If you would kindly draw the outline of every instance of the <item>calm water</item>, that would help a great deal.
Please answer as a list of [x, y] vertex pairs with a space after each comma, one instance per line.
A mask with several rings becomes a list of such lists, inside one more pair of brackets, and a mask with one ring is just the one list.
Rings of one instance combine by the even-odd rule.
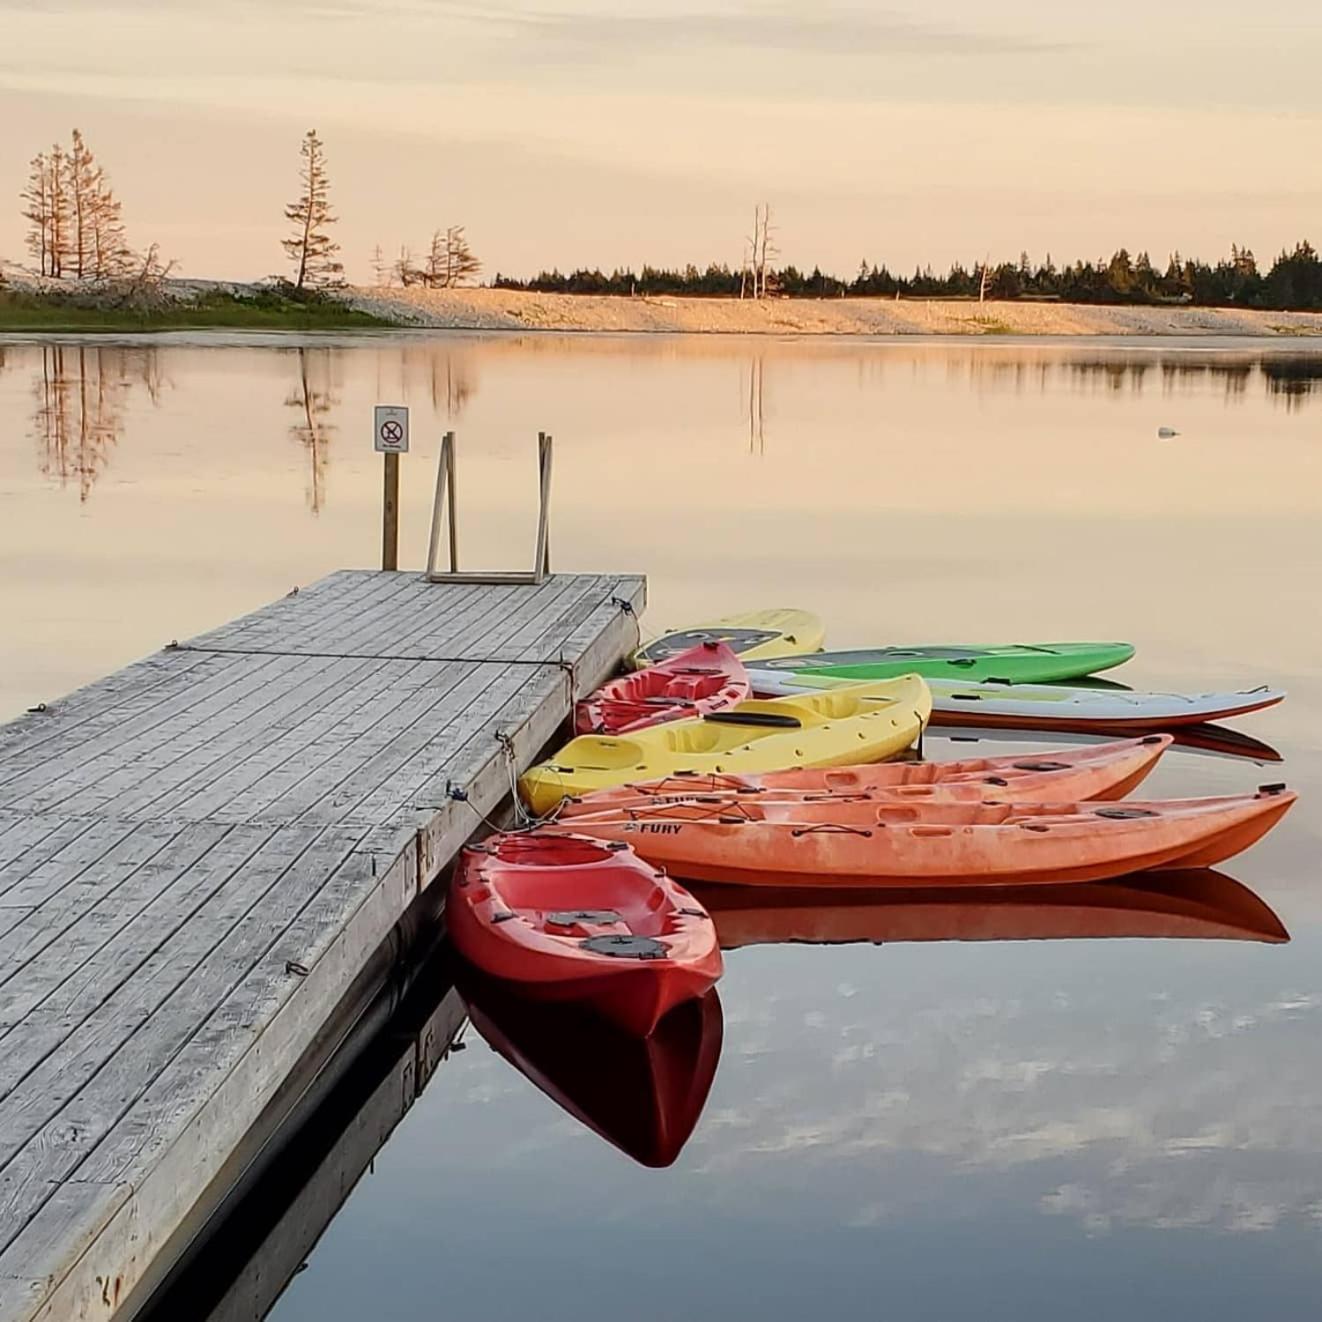
[[[1174, 750], [1149, 783], [1153, 796], [1232, 792], [1284, 777], [1306, 796], [1272, 837], [1224, 870], [1272, 906], [1292, 941], [1077, 940], [748, 946], [727, 956], [721, 1058], [702, 1118], [673, 1167], [647, 1170], [560, 1110], [470, 1031], [360, 1182], [271, 1316], [282, 1322], [455, 1318], [926, 1318], [1311, 1317], [1322, 1286], [1322, 675], [1322, 357], [1282, 345], [885, 343], [454, 337], [299, 341], [186, 337], [139, 342], [3, 343], [0, 358], [0, 716], [7, 716], [343, 565], [371, 565], [379, 551], [380, 472], [368, 433], [374, 400], [414, 407], [414, 452], [404, 462], [404, 563], [421, 563], [438, 434], [459, 433], [462, 541], [470, 566], [521, 565], [532, 553], [535, 432], [557, 436], [553, 555], [557, 568], [646, 571], [653, 627], [759, 603], [808, 605], [829, 620], [832, 644], [1126, 636], [1140, 653], [1117, 677], [1137, 687], [1287, 686], [1288, 704], [1237, 725], [1280, 750], [1284, 766]], [[935, 757], [988, 748], [932, 739]], [[881, 920], [854, 933], [883, 938], [898, 931]]]

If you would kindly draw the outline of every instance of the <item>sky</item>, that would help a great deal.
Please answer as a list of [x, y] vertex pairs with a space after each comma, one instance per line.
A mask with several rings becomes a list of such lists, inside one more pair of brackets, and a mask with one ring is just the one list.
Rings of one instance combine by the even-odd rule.
[[919, 263], [1107, 256], [1116, 248], [1217, 257], [1239, 242], [1266, 258], [1309, 234], [1322, 245], [1322, 7], [1313, 0], [1114, 0], [1102, 9], [1072, 0], [895, 0], [891, 3], [573, 0], [0, 0], [0, 197], [0, 259], [21, 260], [24, 230], [17, 199], [31, 155], [79, 126], [121, 196], [132, 243], [158, 242], [186, 276], [252, 279], [284, 270], [282, 206], [296, 194], [300, 135], [315, 126], [324, 137], [347, 275], [366, 279], [374, 246], [422, 249], [434, 228], [463, 223], [487, 276], [556, 267], [739, 262], [756, 202], [770, 202], [781, 260], [851, 274], [862, 259], [907, 271]]

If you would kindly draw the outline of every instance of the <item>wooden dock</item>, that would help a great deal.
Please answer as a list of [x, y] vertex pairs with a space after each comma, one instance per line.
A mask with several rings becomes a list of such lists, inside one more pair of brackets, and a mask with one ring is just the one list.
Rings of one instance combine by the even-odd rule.
[[433, 881], [565, 719], [575, 696], [598, 684], [635, 643], [645, 584], [636, 576], [555, 575], [538, 586], [429, 584], [415, 574], [344, 571], [244, 618], [151, 657], [0, 729], [0, 1322], [130, 1317], [178, 1247], [179, 1232], [395, 924]]

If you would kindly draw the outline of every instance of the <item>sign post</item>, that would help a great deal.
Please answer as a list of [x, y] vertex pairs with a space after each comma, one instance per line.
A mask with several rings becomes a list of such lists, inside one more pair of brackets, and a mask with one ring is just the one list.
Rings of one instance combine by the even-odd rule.
[[406, 406], [376, 405], [374, 412], [374, 449], [383, 454], [384, 471], [383, 510], [382, 570], [398, 569], [399, 479], [399, 455], [409, 451], [409, 413]]

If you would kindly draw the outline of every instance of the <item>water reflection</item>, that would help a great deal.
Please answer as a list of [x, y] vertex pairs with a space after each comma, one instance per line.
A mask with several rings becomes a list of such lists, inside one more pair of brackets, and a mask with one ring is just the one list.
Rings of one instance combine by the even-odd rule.
[[492, 1048], [566, 1112], [642, 1165], [660, 1169], [673, 1164], [696, 1126], [712, 1084], [720, 1056], [723, 1031], [721, 1004], [714, 988], [699, 1000], [684, 1002], [669, 1013], [646, 1039], [632, 1036], [603, 1019], [574, 1006], [538, 1003], [518, 996], [490, 980], [469, 972], [459, 979], [473, 1025]]
[[388, 1137], [420, 1099], [437, 1070], [461, 1050], [467, 1011], [453, 983], [451, 962], [442, 951], [417, 969], [416, 985], [369, 1039], [353, 1051], [355, 1032], [304, 1095], [302, 1124], [278, 1131], [241, 1178], [239, 1188], [142, 1307], [141, 1322], [260, 1322], [306, 1263], [307, 1256], [351, 1190], [372, 1170], [374, 1159]]
[[1284, 943], [1289, 934], [1275, 913], [1252, 889], [1212, 868], [1131, 876], [1109, 882], [992, 888], [972, 892], [967, 888], [896, 889], [890, 892], [828, 893], [807, 888], [763, 888], [699, 885], [689, 887], [713, 916], [723, 949], [754, 945], [794, 943], [816, 944], [1126, 938], [1221, 939]]
[[749, 454], [765, 455], [764, 404], [764, 369], [765, 361], [763, 355], [759, 354], [750, 357], [747, 396], [748, 444]]
[[126, 409], [132, 392], [139, 388], [153, 405], [158, 405], [168, 382], [162, 373], [158, 351], [152, 347], [52, 343], [41, 345], [31, 387], [35, 403], [30, 430], [37, 442], [39, 471], [64, 487], [76, 482], [80, 502], [87, 502], [99, 477], [105, 472], [124, 430]]
[[[1211, 723], [1178, 727], [1172, 732], [1173, 748], [1183, 752], [1251, 762], [1261, 765], [1278, 764], [1285, 760], [1279, 750], [1264, 741], [1232, 727]], [[1044, 743], [1059, 744], [1099, 743], [1122, 736], [1124, 731], [1083, 733], [1053, 729], [1049, 734], [1034, 730], [1005, 727], [929, 727], [924, 732], [924, 740], [947, 740], [955, 744], [975, 744], [981, 742], [1007, 742], [1040, 745]]]
[[[1315, 399], [1322, 384], [1322, 355], [1307, 350], [1179, 347], [996, 345], [767, 340], [750, 349], [747, 340], [689, 341], [562, 337], [438, 337], [387, 342], [329, 339], [278, 350], [278, 361], [291, 363], [293, 377], [283, 403], [294, 415], [288, 433], [307, 453], [305, 505], [314, 517], [325, 510], [347, 380], [352, 395], [364, 386], [360, 364], [369, 353], [376, 360], [374, 398], [425, 401], [440, 428], [468, 416], [479, 393], [479, 366], [502, 373], [508, 365], [564, 361], [569, 383], [577, 366], [612, 369], [614, 359], [647, 362], [666, 372], [675, 359], [698, 371], [722, 371], [738, 392], [744, 449], [754, 456], [766, 455], [768, 408], [766, 377], [775, 374], [795, 435], [807, 434], [838, 408], [839, 391], [847, 383], [863, 395], [939, 390], [983, 396], [1121, 395], [1139, 405], [1146, 399], [1209, 395], [1209, 381], [1221, 384], [1226, 403], [1242, 402], [1256, 391], [1294, 411]], [[126, 405], [136, 389], [154, 406], [167, 384], [161, 362], [183, 363], [203, 345], [240, 356], [264, 352], [217, 335], [192, 345], [106, 344], [74, 339], [0, 348], [0, 372], [31, 364], [32, 422], [39, 470], [64, 486], [74, 484], [85, 502], [133, 422]], [[807, 362], [829, 373], [805, 418], [798, 368]], [[904, 400], [876, 401], [882, 421], [905, 411]], [[216, 421], [227, 430], [254, 424], [237, 416]], [[849, 383], [839, 378], [842, 365], [851, 370]], [[354, 397], [347, 406], [357, 410], [366, 402]], [[686, 425], [682, 407], [673, 425]]]
[[1246, 399], [1251, 386], [1260, 382], [1264, 396], [1289, 408], [1301, 407], [1322, 383], [1322, 358], [1311, 352], [1161, 350], [1138, 352], [1123, 347], [1103, 353], [1069, 352], [1051, 360], [1032, 347], [1017, 346], [1012, 350], [994, 347], [951, 356], [945, 367], [949, 382], [964, 379], [985, 391], [1022, 395], [1030, 389], [1044, 395], [1055, 391], [1063, 380], [1073, 394], [1100, 392], [1110, 395], [1143, 396], [1156, 377], [1163, 397], [1202, 390], [1208, 380], [1220, 383], [1227, 403]]
[[307, 504], [313, 515], [320, 514], [325, 498], [330, 442], [337, 428], [329, 420], [331, 412], [340, 402], [334, 391], [336, 372], [335, 350], [300, 347], [296, 350], [298, 369], [296, 385], [285, 400], [286, 407], [297, 410], [298, 420], [290, 426], [290, 436], [306, 449], [310, 470], [306, 491]]

